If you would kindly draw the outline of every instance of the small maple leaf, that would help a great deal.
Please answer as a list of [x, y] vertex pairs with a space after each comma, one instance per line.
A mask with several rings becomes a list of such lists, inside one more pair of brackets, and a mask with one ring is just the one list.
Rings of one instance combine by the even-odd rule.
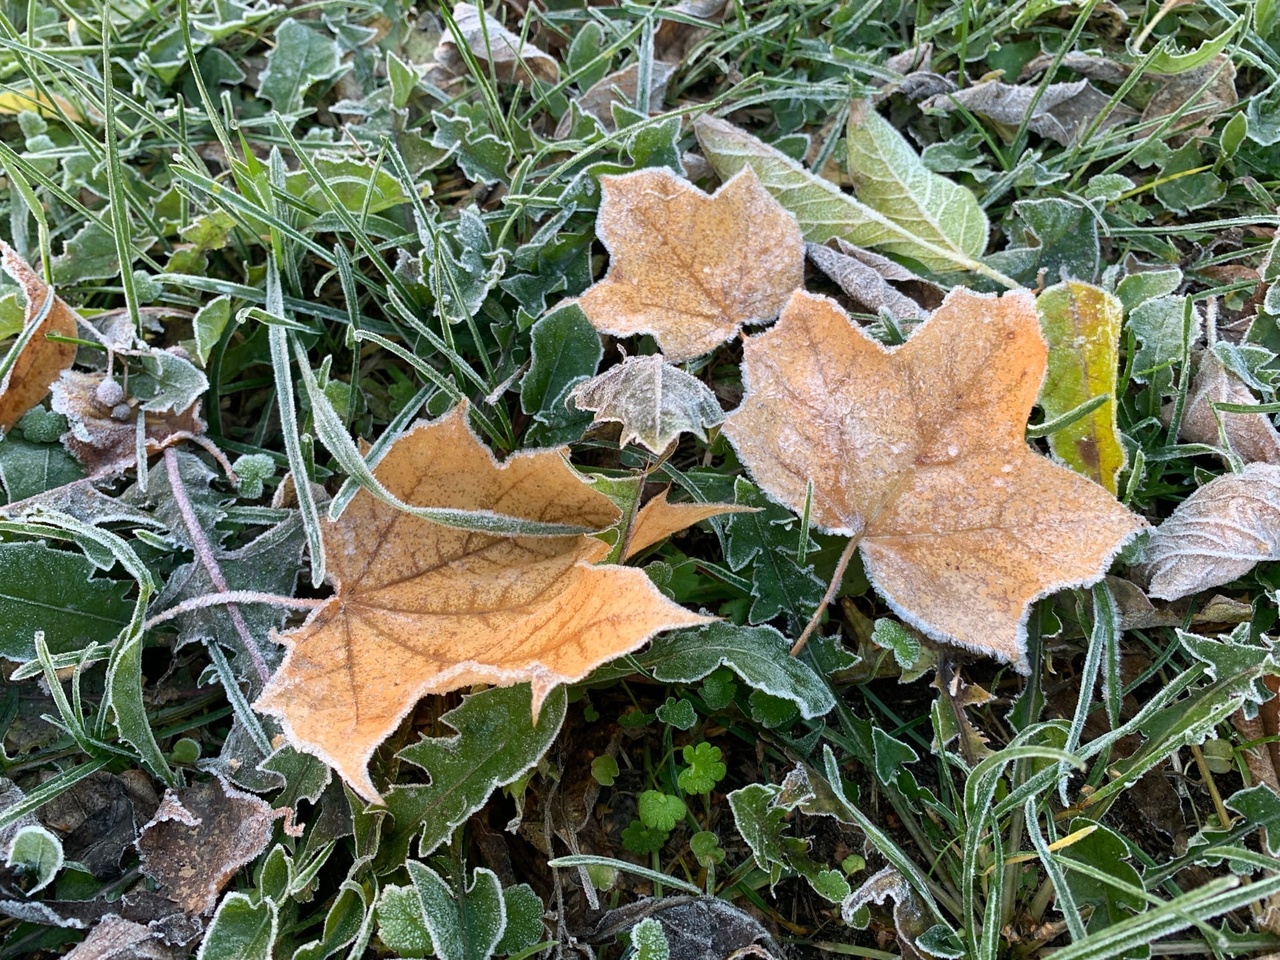
[[709, 388], [696, 378], [665, 361], [661, 355], [627, 357], [622, 363], [593, 378], [583, 381], [569, 392], [567, 398], [575, 407], [596, 412], [595, 422], [614, 421], [622, 424], [620, 446], [636, 440], [656, 454], [662, 454], [680, 433], [689, 432], [707, 441], [707, 429], [723, 422], [724, 414], [715, 396]]
[[[422, 696], [484, 683], [502, 686], [532, 682], [534, 713], [553, 686], [581, 679], [598, 665], [639, 648], [658, 631], [711, 622], [667, 600], [640, 569], [591, 565], [609, 553], [608, 545], [592, 536], [508, 537], [446, 527], [395, 509], [361, 490], [339, 520], [321, 522], [334, 595], [301, 626], [282, 635], [288, 654], [254, 706], [279, 717], [293, 745], [326, 760], [366, 799], [380, 800], [366, 769], [370, 756]], [[499, 465], [469, 427], [465, 404], [440, 419], [416, 426], [393, 444], [374, 473], [395, 497], [411, 505], [490, 511], [537, 521], [603, 528], [618, 521], [618, 508], [580, 479], [557, 449], [517, 454]]]
[[770, 497], [800, 513], [812, 482], [812, 520], [822, 530], [857, 538], [869, 579], [897, 614], [933, 638], [959, 644], [1027, 669], [1025, 620], [1030, 603], [1057, 590], [1100, 580], [1118, 549], [1145, 524], [1097, 484], [1034, 453], [1024, 441], [1025, 426], [1045, 373], [1047, 352], [1031, 296], [1023, 290], [997, 299], [957, 288], [903, 346], [890, 350], [870, 338], [831, 300], [797, 291], [772, 330], [745, 341], [743, 370], [748, 389], [742, 405], [728, 417], [724, 430], [755, 479]]
[[0, 431], [7, 431], [32, 407], [41, 401], [61, 372], [72, 365], [77, 350], [74, 344], [46, 339], [51, 333], [68, 339], [77, 335], [77, 314], [65, 304], [19, 254], [0, 240], [0, 264], [6, 273], [19, 284], [26, 302], [25, 322], [29, 325], [47, 310], [8, 371], [0, 380]]
[[704, 354], [732, 337], [742, 325], [771, 319], [803, 281], [804, 243], [796, 219], [767, 192], [750, 169], [743, 169], [710, 197], [667, 169], [649, 169], [618, 176], [601, 176], [603, 198], [597, 222], [598, 235], [610, 253], [609, 273], [580, 297], [579, 305], [595, 327], [616, 337], [647, 333], [654, 335], [668, 361], [678, 363]]

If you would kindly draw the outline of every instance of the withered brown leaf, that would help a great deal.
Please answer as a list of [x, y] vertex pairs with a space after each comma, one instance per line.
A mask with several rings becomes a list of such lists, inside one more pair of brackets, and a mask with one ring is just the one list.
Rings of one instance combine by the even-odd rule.
[[[640, 647], [658, 631], [710, 622], [667, 600], [640, 569], [595, 565], [610, 549], [594, 536], [506, 537], [446, 527], [397, 510], [361, 490], [338, 521], [321, 521], [334, 595], [300, 627], [283, 634], [287, 657], [255, 705], [279, 717], [292, 744], [325, 760], [368, 800], [380, 799], [366, 768], [373, 753], [421, 697], [483, 683], [505, 686], [527, 681], [533, 685], [535, 710], [553, 686], [581, 679], [598, 665]], [[518, 453], [499, 465], [471, 430], [465, 404], [435, 422], [419, 424], [395, 442], [375, 470], [378, 481], [406, 504], [493, 512], [539, 521], [603, 528], [617, 521], [620, 513], [608, 498], [584, 484], [557, 449]]]
[[274, 816], [271, 806], [256, 796], [234, 789], [219, 779], [195, 784], [178, 791], [168, 790], [151, 821], [142, 830], [136, 845], [142, 858], [142, 871], [159, 883], [163, 893], [189, 914], [202, 915], [213, 911], [222, 888], [240, 868], [257, 857], [270, 841]]
[[145, 447], [148, 454], [156, 453], [185, 439], [198, 438], [207, 427], [199, 415], [199, 402], [182, 411], [148, 411], [137, 401], [130, 402], [116, 382], [105, 374], [66, 370], [52, 387], [52, 408], [68, 418], [70, 429], [62, 438], [65, 446], [89, 472], [91, 478], [115, 475], [128, 469], [136, 463], [138, 418], [144, 417]]
[[61, 372], [71, 366], [75, 357], [75, 344], [47, 340], [49, 334], [70, 338], [77, 335], [77, 314], [65, 304], [19, 254], [0, 240], [0, 264], [6, 273], [18, 283], [26, 302], [26, 321], [28, 325], [35, 321], [50, 299], [47, 313], [18, 355], [9, 371], [0, 381], [0, 433], [8, 430], [32, 407], [41, 401]]
[[936, 639], [953, 642], [1026, 668], [1025, 623], [1030, 602], [1062, 588], [1099, 581], [1119, 548], [1144, 525], [1099, 485], [1031, 451], [1023, 435], [1045, 371], [1047, 353], [1032, 297], [1024, 290], [997, 298], [959, 289], [900, 347], [888, 350], [859, 329], [832, 300], [796, 292], [775, 328], [747, 340], [743, 369], [748, 391], [741, 406], [729, 416], [723, 428], [757, 482], [770, 497], [800, 513], [812, 482], [812, 521], [823, 530], [858, 538], [867, 575], [892, 608], [905, 620]]
[[644, 505], [638, 513], [631, 532], [631, 538], [627, 546], [627, 558], [698, 522], [728, 513], [753, 512], [758, 508], [733, 504], [692, 502], [671, 504], [667, 499], [669, 490], [663, 490]]
[[1215, 354], [1207, 351], [1202, 357], [1190, 390], [1179, 433], [1182, 440], [1219, 446], [1224, 436], [1232, 452], [1247, 462], [1259, 461], [1280, 463], [1280, 434], [1265, 413], [1233, 413], [1215, 410], [1213, 404], [1220, 403], [1247, 405], [1258, 404], [1258, 399], [1241, 379], [1225, 367]]
[[601, 176], [603, 198], [597, 222], [598, 235], [610, 253], [609, 273], [580, 297], [579, 305], [596, 329], [618, 336], [652, 333], [669, 362], [678, 363], [705, 354], [734, 335], [741, 326], [771, 319], [803, 281], [803, 238], [794, 217], [772, 197], [749, 168], [739, 172], [710, 197], [667, 169], [648, 169], [618, 176]]

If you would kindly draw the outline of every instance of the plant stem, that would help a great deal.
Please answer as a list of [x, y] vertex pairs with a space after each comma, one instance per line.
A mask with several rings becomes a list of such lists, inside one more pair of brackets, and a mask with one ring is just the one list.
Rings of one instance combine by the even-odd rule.
[[[220, 593], [230, 592], [212, 548], [200, 525], [182, 479], [176, 452], [170, 447], [164, 454], [165, 466], [173, 495], [188, 532], [195, 555]], [[270, 678], [270, 672], [263, 654], [235, 603], [229, 603], [227, 608], [229, 616], [244, 645], [247, 654], [261, 680], [265, 682]]]
[[848, 566], [862, 538], [860, 533], [850, 539], [839, 559], [828, 587], [817, 608], [799, 638], [790, 650], [792, 656], [798, 655], [818, 626], [824, 611], [834, 598], [842, 582]]

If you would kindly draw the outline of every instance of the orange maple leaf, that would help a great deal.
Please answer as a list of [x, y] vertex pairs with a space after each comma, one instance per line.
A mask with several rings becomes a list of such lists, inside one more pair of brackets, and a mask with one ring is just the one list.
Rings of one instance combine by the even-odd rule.
[[797, 291], [772, 330], [746, 340], [743, 370], [748, 392], [723, 428], [756, 481], [770, 497], [800, 513], [812, 482], [812, 520], [821, 530], [853, 537], [845, 557], [859, 544], [868, 578], [896, 613], [928, 635], [1008, 661], [1026, 672], [1026, 619], [1031, 602], [1065, 587], [1087, 585], [1101, 579], [1119, 548], [1145, 525], [1101, 486], [1031, 451], [1025, 440], [1025, 425], [1043, 380], [1047, 354], [1032, 297], [1025, 290], [994, 298], [957, 288], [903, 346], [889, 350], [869, 337], [831, 300]]
[[32, 407], [41, 401], [61, 372], [72, 365], [76, 351], [75, 344], [48, 340], [46, 335], [53, 334], [70, 339], [77, 335], [77, 314], [65, 304], [19, 254], [0, 240], [0, 264], [6, 273], [18, 283], [26, 300], [25, 322], [30, 325], [47, 306], [47, 311], [8, 371], [0, 380], [0, 431], [7, 431]]
[[804, 242], [795, 218], [764, 189], [750, 168], [745, 168], [709, 196], [666, 169], [648, 169], [618, 176], [601, 176], [602, 198], [596, 231], [611, 255], [607, 275], [583, 294], [578, 304], [596, 329], [617, 336], [652, 333], [669, 362], [677, 363], [705, 354], [733, 336], [742, 325], [771, 319], [803, 281]]
[[[321, 522], [334, 595], [301, 626], [282, 635], [288, 654], [254, 706], [280, 718], [291, 743], [329, 763], [366, 799], [380, 800], [366, 768], [373, 753], [421, 697], [484, 683], [504, 686], [531, 681], [535, 712], [553, 686], [583, 678], [598, 665], [639, 648], [658, 631], [710, 622], [666, 599], [640, 569], [591, 565], [609, 553], [608, 544], [591, 536], [508, 537], [446, 527], [395, 509], [362, 490], [338, 520]], [[606, 497], [584, 484], [557, 449], [517, 454], [499, 465], [469, 427], [465, 404], [435, 422], [417, 425], [393, 444], [374, 473], [394, 496], [411, 505], [487, 511], [544, 522], [603, 528], [617, 521], [620, 512]]]

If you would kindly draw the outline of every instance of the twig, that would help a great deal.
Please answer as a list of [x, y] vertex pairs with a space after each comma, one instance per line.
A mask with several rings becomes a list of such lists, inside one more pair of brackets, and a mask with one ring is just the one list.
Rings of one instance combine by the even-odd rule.
[[818, 626], [823, 613], [838, 592], [848, 566], [863, 536], [859, 534], [850, 539], [839, 559], [829, 585], [817, 608], [799, 638], [790, 650], [792, 656], [798, 655]]

